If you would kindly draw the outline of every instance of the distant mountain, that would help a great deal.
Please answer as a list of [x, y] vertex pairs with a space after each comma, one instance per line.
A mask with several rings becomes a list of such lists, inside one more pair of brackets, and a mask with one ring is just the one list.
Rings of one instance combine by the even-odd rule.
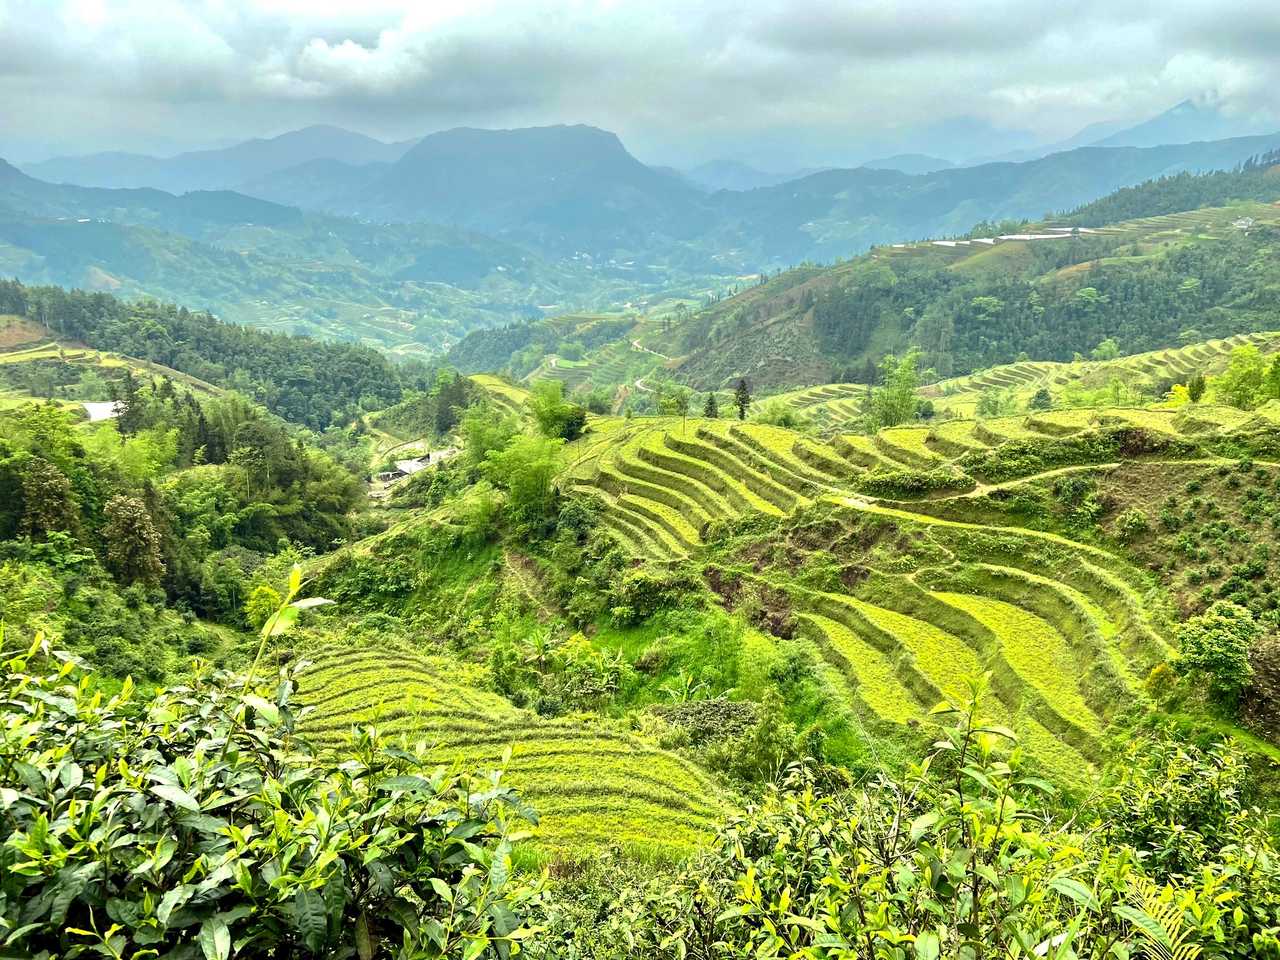
[[876, 169], [891, 170], [914, 175], [921, 175], [952, 168], [954, 164], [948, 160], [921, 154], [900, 154], [892, 156], [868, 161], [860, 165], [865, 169]]
[[412, 141], [388, 144], [338, 127], [318, 125], [282, 134], [270, 139], [253, 139], [227, 148], [189, 152], [166, 158], [118, 152], [58, 158], [23, 166], [26, 173], [45, 181], [111, 188], [151, 187], [177, 193], [198, 190], [237, 188], [245, 182], [256, 181], [278, 171], [311, 161], [328, 160], [349, 164], [392, 163], [412, 146]]
[[1189, 100], [1185, 100], [1169, 110], [1149, 120], [1094, 141], [1093, 146], [1112, 147], [1147, 147], [1168, 144], [1189, 143], [1257, 135], [1274, 131], [1275, 124], [1269, 129], [1245, 118], [1232, 117], [1213, 105], [1202, 105]]
[[707, 199], [720, 211], [715, 231], [700, 242], [709, 249], [735, 250], [744, 262], [772, 268], [808, 260], [828, 261], [865, 250], [872, 245], [961, 234], [982, 220], [1039, 218], [1049, 211], [1072, 209], [1123, 187], [1166, 175], [1230, 168], [1280, 145], [1280, 134], [1149, 148], [1083, 148], [1024, 163], [998, 163], [948, 169], [918, 176], [875, 169], [831, 170], [781, 185], [742, 193], [721, 192]]
[[1099, 140], [1124, 130], [1130, 126], [1127, 122], [1112, 120], [1091, 123], [1072, 136], [1063, 140], [984, 157], [970, 161], [967, 165], [977, 165], [981, 163], [1004, 162], [1022, 162], [1038, 159], [1056, 153], [1066, 152], [1085, 146], [1095, 145]]
[[273, 171], [240, 184], [238, 189], [251, 196], [316, 211], [338, 211], [348, 206], [351, 198], [367, 188], [390, 169], [391, 163], [373, 163], [355, 164], [327, 158], [321, 158]]
[[457, 129], [427, 136], [381, 175], [348, 198], [342, 212], [363, 217], [393, 221], [422, 220], [453, 225], [528, 244], [548, 253], [616, 254], [653, 248], [666, 241], [690, 239], [710, 225], [711, 216], [695, 187], [645, 165], [628, 153], [616, 135], [586, 125], [501, 130]]
[[719, 159], [705, 163], [686, 172], [688, 179], [710, 191], [729, 190], [741, 191], [776, 185], [817, 172], [821, 168], [811, 168], [784, 173], [762, 171], [743, 162], [730, 159]]
[[558, 304], [569, 310], [612, 310], [660, 289], [706, 286], [705, 274], [691, 280], [684, 269], [641, 270], [563, 259], [552, 263], [527, 248], [468, 231], [423, 223], [370, 224], [351, 219], [312, 213], [230, 191], [193, 191], [179, 197], [159, 190], [91, 188], [40, 182], [0, 159], [0, 276], [113, 292], [128, 297], [148, 296], [174, 300], [194, 309], [212, 309], [227, 320], [334, 339], [357, 340], [416, 353], [443, 348], [472, 329], [509, 323], [514, 318], [543, 315], [539, 305]]

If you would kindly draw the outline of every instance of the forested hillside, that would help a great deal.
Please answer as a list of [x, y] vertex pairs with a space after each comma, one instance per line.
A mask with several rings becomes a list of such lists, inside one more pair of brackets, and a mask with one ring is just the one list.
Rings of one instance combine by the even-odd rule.
[[634, 264], [577, 258], [449, 226], [419, 222], [389, 224], [315, 214], [229, 191], [199, 191], [176, 196], [153, 189], [100, 189], [48, 183], [28, 177], [0, 159], [0, 273], [23, 280], [173, 300], [193, 310], [211, 310], [236, 322], [425, 354], [441, 351], [469, 331], [563, 310], [616, 308], [630, 301], [684, 289], [700, 295], [723, 288], [728, 269], [700, 255], [655, 259], [637, 271]]
[[[802, 380], [867, 379], [879, 356], [918, 345], [930, 366], [944, 377], [1022, 358], [1061, 361], [1088, 354], [1105, 341], [1114, 341], [1122, 352], [1139, 352], [1201, 338], [1269, 328], [1277, 308], [1273, 253], [1279, 240], [1280, 209], [1272, 204], [1245, 204], [1112, 224], [1093, 233], [1064, 233], [1057, 239], [968, 240], [882, 248], [862, 258], [821, 271], [795, 270], [703, 311], [684, 327], [667, 352], [688, 357], [675, 376], [698, 389], [716, 388], [748, 375], [760, 391], [784, 389]], [[1273, 196], [1280, 196], [1280, 182], [1263, 178]], [[1013, 235], [1031, 235], [1045, 228], [1032, 225]]]
[[273, 334], [221, 322], [210, 315], [152, 301], [129, 303], [106, 294], [64, 290], [54, 287], [28, 287], [14, 281], [0, 281], [0, 314], [11, 314], [38, 322], [59, 338], [159, 363], [211, 383], [243, 391], [286, 420], [320, 429], [336, 424], [347, 424], [363, 409], [375, 409], [397, 401], [414, 377], [372, 348]]

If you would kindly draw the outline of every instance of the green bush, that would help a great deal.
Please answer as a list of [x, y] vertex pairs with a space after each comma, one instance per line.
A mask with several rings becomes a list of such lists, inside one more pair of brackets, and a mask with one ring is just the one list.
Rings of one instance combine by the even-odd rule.
[[144, 698], [127, 681], [118, 694], [107, 698], [73, 662], [37, 641], [28, 654], [0, 664], [0, 937], [5, 955], [197, 958], [321, 956], [507, 957], [526, 932], [521, 918], [536, 890], [509, 879], [511, 847], [504, 822], [527, 815], [519, 799], [497, 779], [434, 771], [425, 753], [385, 747], [372, 731], [361, 731], [342, 762], [320, 759], [295, 735], [291, 677], [285, 675], [273, 693], [246, 691], [229, 675], [197, 676], [191, 685]]
[[854, 486], [857, 491], [868, 495], [887, 499], [902, 500], [916, 499], [942, 492], [964, 492], [974, 489], [976, 482], [973, 477], [951, 466], [944, 466], [926, 471], [902, 470], [879, 470], [864, 474], [856, 480]]
[[[1194, 617], [1179, 626], [1177, 637], [1180, 652], [1175, 666], [1185, 675], [1205, 678], [1209, 697], [1224, 706], [1234, 708], [1241, 692], [1253, 678], [1249, 660], [1249, 649], [1260, 638], [1262, 631], [1250, 610], [1233, 603], [1221, 601], [1215, 603], [1204, 613]], [[1221, 574], [1221, 569], [1211, 565], [1209, 576], [1215, 578]]]

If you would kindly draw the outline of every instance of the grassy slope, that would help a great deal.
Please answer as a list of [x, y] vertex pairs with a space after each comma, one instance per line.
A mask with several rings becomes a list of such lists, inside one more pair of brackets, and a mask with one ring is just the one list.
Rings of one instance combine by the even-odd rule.
[[[863, 586], [815, 589], [800, 565], [794, 545], [779, 548], [787, 559], [767, 576], [792, 589], [792, 601], [808, 634], [849, 683], [867, 719], [899, 724], [909, 717], [917, 719], [942, 696], [955, 696], [962, 663], [995, 672], [1000, 708], [1059, 775], [1076, 776], [1098, 757], [1098, 738], [1109, 717], [1139, 696], [1145, 673], [1168, 653], [1165, 628], [1146, 600], [1155, 582], [1142, 559], [1113, 539], [1100, 546], [1062, 521], [1025, 524], [986, 507], [987, 502], [1014, 502], [1019, 491], [1050, 487], [1058, 475], [1110, 476], [1110, 464], [1055, 467], [1044, 476], [981, 484], [969, 495], [919, 504], [878, 502], [856, 492], [857, 478], [869, 468], [919, 469], [1014, 439], [1051, 441], [1062, 435], [1086, 436], [1100, 427], [1127, 424], [1173, 437], [1253, 431], [1266, 411], [1254, 416], [1212, 405], [1179, 412], [1124, 408], [1069, 411], [885, 431], [875, 438], [847, 437], [828, 443], [762, 424], [662, 418], [602, 419], [579, 445], [563, 478], [563, 488], [589, 497], [600, 507], [602, 522], [635, 556], [657, 562], [699, 558], [723, 549], [712, 525], [757, 513], [778, 517], [823, 510], [835, 502], [847, 513], [824, 546], [822, 563], [874, 568], [856, 515], [892, 525], [894, 536], [877, 569], [899, 578], [869, 599]], [[758, 578], [762, 559], [740, 549], [716, 557], [750, 580]], [[1126, 469], [1181, 477], [1157, 459], [1127, 462]], [[958, 634], [947, 625], [957, 610], [966, 616]], [[1118, 500], [1123, 482], [1104, 484], [1108, 496]], [[1222, 560], [1240, 565], [1246, 559], [1241, 547]], [[858, 545], [844, 556], [842, 535]], [[1068, 377], [1093, 372], [1068, 369]]]

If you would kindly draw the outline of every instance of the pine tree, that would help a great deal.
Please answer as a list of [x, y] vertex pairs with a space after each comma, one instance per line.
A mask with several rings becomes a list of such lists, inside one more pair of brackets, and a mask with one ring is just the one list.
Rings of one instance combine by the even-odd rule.
[[740, 420], [745, 420], [747, 411], [752, 401], [752, 398], [745, 379], [740, 379], [736, 387], [734, 394], [734, 402], [737, 409]]
[[704, 405], [703, 413], [704, 417], [714, 419], [719, 417], [719, 411], [718, 402], [714, 392], [709, 392]]
[[123, 378], [121, 394], [117, 408], [116, 427], [123, 436], [130, 436], [137, 432], [141, 425], [143, 411], [135, 380], [130, 369], [126, 367]]
[[1202, 373], [1196, 373], [1190, 379], [1188, 383], [1188, 396], [1192, 403], [1198, 403], [1203, 396], [1206, 390], [1206, 380]]
[[32, 457], [23, 469], [21, 479], [24, 510], [21, 531], [32, 539], [41, 540], [54, 531], [74, 531], [78, 524], [79, 511], [69, 479], [53, 464], [39, 457]]

